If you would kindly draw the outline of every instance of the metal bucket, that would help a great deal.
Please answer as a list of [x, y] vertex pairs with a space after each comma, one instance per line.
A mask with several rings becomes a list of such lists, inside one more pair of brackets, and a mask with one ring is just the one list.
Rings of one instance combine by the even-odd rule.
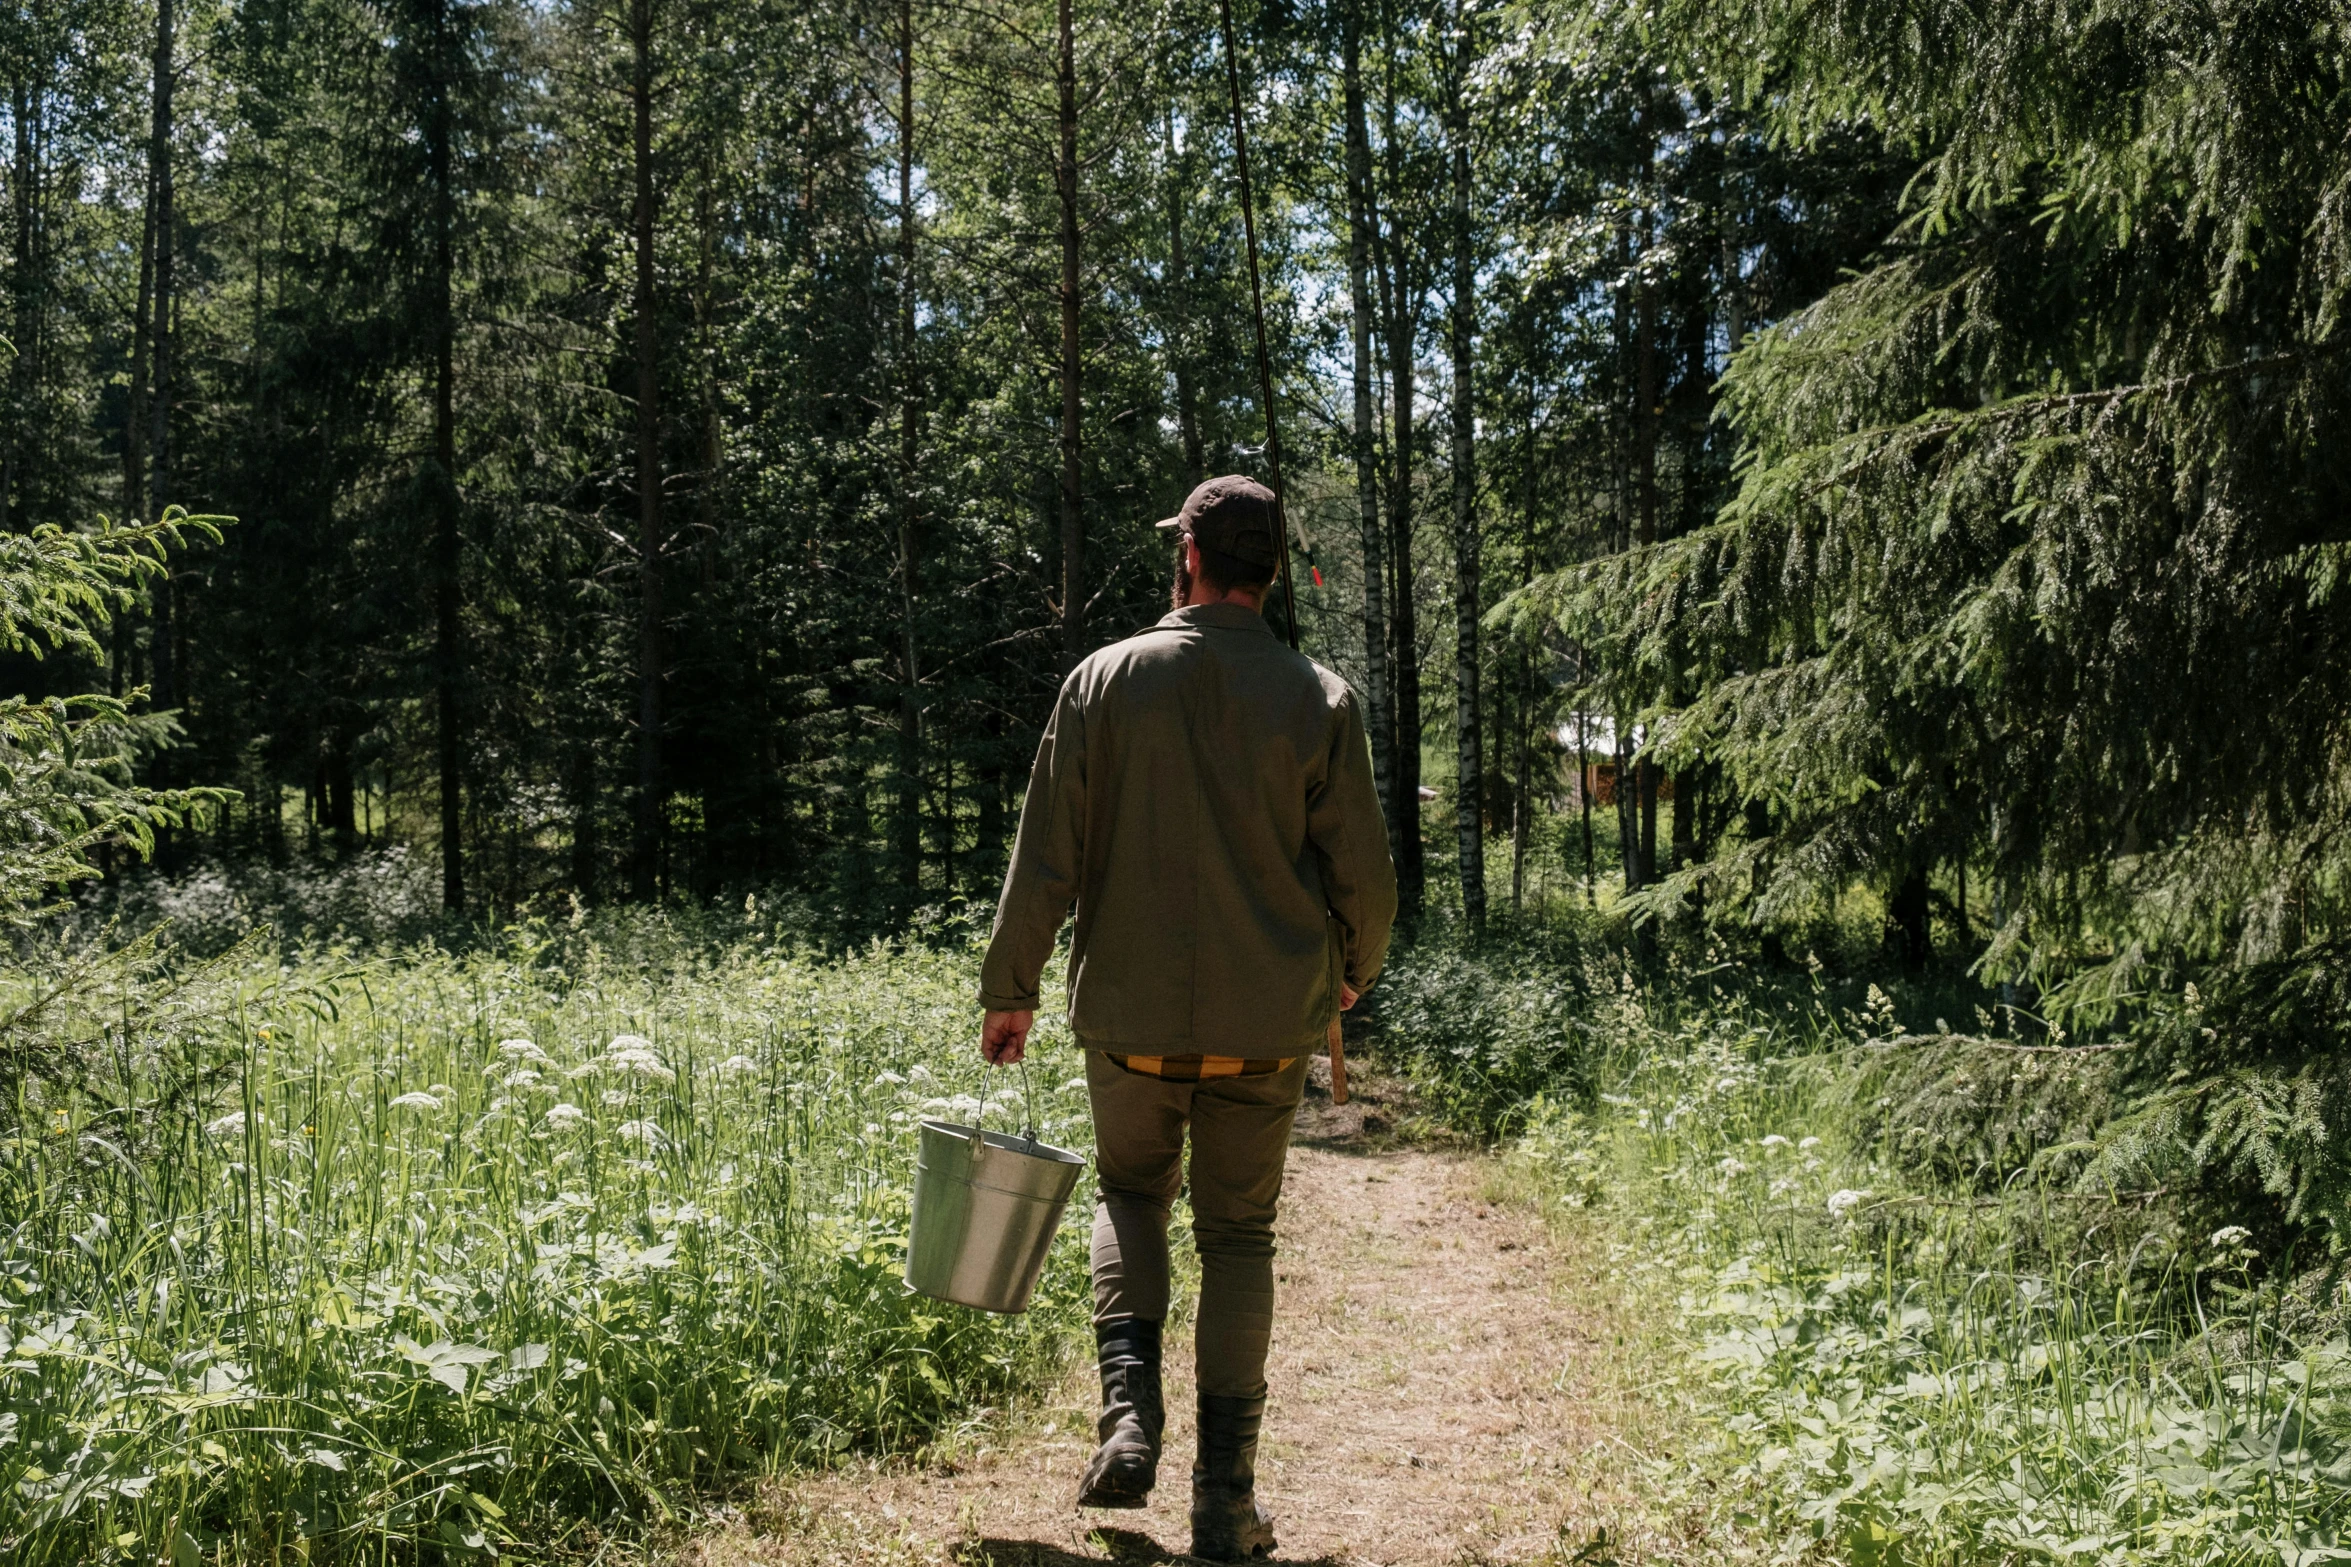
[[946, 1301], [996, 1313], [1025, 1312], [1083, 1162], [1080, 1155], [1035, 1140], [926, 1118], [921, 1123], [905, 1280], [913, 1290]]

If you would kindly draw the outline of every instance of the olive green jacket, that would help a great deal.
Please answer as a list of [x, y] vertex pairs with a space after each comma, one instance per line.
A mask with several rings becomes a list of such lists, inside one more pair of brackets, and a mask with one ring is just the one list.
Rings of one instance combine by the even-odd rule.
[[1343, 679], [1283, 645], [1255, 610], [1224, 604], [1185, 608], [1086, 659], [1066, 681], [1039, 747], [983, 970], [979, 999], [988, 1010], [1036, 1009], [1042, 969], [1073, 901], [1077, 916], [1068, 971], [1069, 1022], [1082, 1043], [1099, 1049], [1271, 1058], [1310, 1053], [1337, 1014], [1341, 981], [1362, 992], [1384, 963], [1396, 906], [1395, 876], [1357, 700]]

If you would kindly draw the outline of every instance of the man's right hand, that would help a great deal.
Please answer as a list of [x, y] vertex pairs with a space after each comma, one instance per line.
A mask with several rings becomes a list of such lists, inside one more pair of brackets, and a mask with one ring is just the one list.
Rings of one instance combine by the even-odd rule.
[[1034, 1026], [1035, 1010], [1011, 1011], [991, 1011], [986, 1012], [980, 1048], [984, 1059], [994, 1065], [1014, 1065], [1023, 1059], [1026, 1041]]

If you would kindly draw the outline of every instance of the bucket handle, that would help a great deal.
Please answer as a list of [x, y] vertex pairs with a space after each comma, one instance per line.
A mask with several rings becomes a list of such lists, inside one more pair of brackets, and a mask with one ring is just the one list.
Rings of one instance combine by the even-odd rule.
[[[1034, 1148], [1038, 1141], [1032, 1082], [1024, 1055], [1019, 1063], [1027, 1126], [1020, 1139]], [[983, 1148], [983, 1122], [989, 1095], [987, 1085], [988, 1067], [1000, 1064], [983, 1060], [981, 1087], [970, 1138], [975, 1154]]]

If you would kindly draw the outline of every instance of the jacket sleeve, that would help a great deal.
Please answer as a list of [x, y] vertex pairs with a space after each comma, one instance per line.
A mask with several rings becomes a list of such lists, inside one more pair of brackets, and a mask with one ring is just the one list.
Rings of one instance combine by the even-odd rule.
[[1321, 863], [1327, 900], [1343, 932], [1346, 983], [1359, 993], [1369, 989], [1384, 965], [1397, 908], [1396, 876], [1374, 779], [1367, 735], [1352, 691], [1338, 702], [1322, 788], [1309, 801], [1308, 834]]
[[978, 1001], [991, 1011], [1035, 1010], [1041, 974], [1080, 886], [1085, 828], [1085, 723], [1074, 674], [1063, 688], [1038, 749], [982, 970]]

